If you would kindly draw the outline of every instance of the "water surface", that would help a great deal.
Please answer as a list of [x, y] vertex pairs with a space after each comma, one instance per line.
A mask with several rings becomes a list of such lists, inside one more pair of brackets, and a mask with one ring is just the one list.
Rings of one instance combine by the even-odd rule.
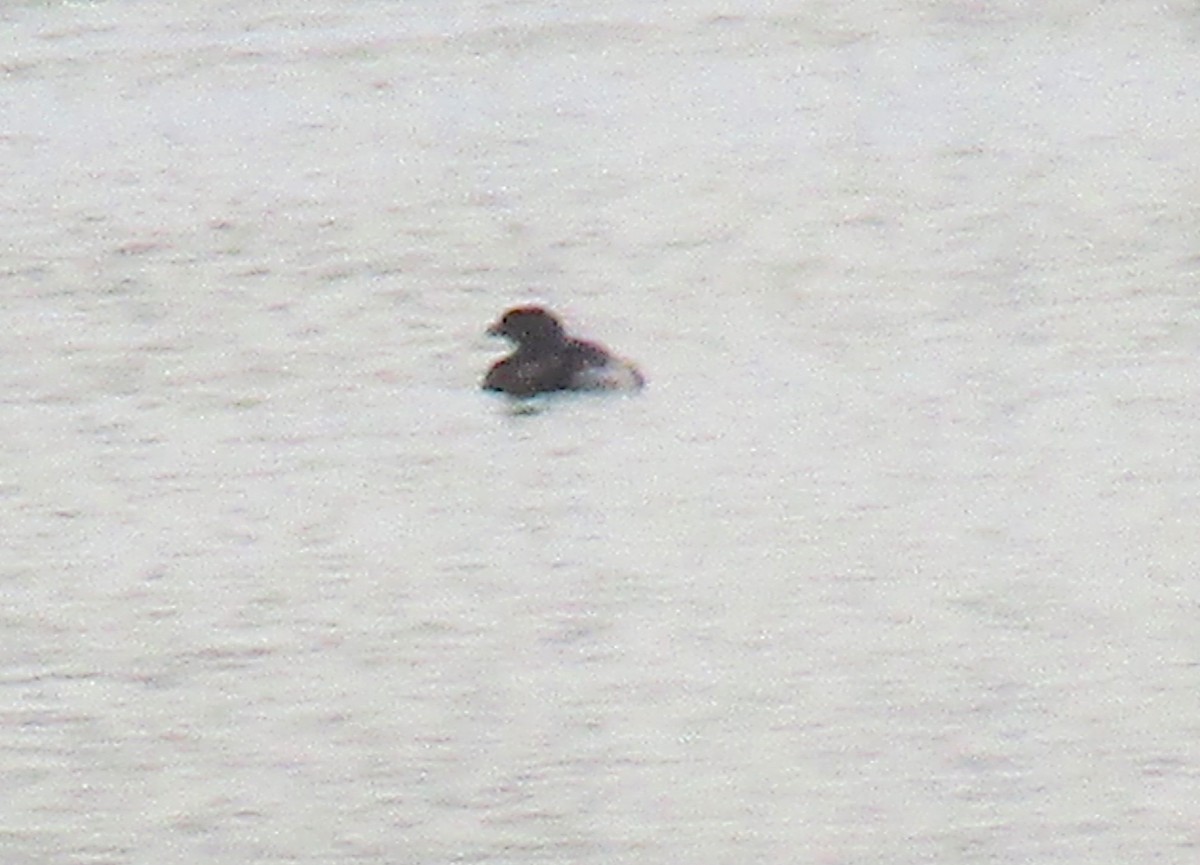
[[[5, 242], [0, 584], [3, 592], [0, 850], [6, 863], [378, 862], [1192, 863], [1200, 846], [1200, 672], [1197, 639], [1200, 203], [1198, 20], [1189, 3], [1063, 3], [779, 4], [360, 3], [319, 5], [24, 3], [6, 5], [0, 142]], [[559, 399], [524, 414], [475, 389], [499, 350], [481, 332], [505, 306], [540, 300], [643, 366], [651, 385], [637, 397]]]

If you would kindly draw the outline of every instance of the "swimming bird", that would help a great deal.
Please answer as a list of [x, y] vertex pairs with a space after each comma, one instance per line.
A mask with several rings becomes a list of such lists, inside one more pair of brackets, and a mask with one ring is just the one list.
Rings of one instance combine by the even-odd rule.
[[644, 377], [632, 363], [611, 353], [600, 344], [568, 335], [557, 317], [543, 307], [530, 305], [510, 308], [486, 331], [489, 335], [506, 337], [516, 344], [515, 352], [493, 364], [484, 378], [481, 388], [521, 397], [556, 391], [635, 390], [645, 386]]

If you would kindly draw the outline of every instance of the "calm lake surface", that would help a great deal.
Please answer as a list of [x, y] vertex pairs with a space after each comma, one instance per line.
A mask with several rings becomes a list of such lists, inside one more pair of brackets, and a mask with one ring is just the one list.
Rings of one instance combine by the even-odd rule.
[[[594, 864], [1196, 863], [1200, 851], [1200, 12], [1192, 2], [610, 2], [435, 0], [348, 3], [109, 2], [10, 2], [0, 8], [0, 285], [4, 302], [0, 442], [0, 859], [5, 865], [187, 863]], [[501, 350], [482, 331], [506, 306], [533, 299], [640, 364], [651, 383], [641, 395], [555, 398], [522, 412], [476, 387]]]

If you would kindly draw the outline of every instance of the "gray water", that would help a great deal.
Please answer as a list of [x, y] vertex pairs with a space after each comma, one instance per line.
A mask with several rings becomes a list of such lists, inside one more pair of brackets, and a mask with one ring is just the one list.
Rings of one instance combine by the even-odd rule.
[[[1, 10], [0, 159], [3, 299], [0, 552], [0, 860], [4, 863], [819, 863], [1194, 863], [1200, 856], [1200, 456], [1200, 15], [1192, 2], [681, 2], [150, 2], [7, 3]], [[642, 366], [651, 383], [639, 396], [561, 398], [522, 413], [476, 388], [499, 351], [481, 332], [508, 304], [541, 301]]]

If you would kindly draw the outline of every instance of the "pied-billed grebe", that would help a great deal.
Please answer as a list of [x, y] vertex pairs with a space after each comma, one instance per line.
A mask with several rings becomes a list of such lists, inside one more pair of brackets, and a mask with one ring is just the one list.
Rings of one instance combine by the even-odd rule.
[[633, 364], [611, 354], [597, 343], [570, 337], [552, 313], [538, 306], [522, 306], [510, 309], [487, 330], [489, 335], [506, 337], [516, 344], [515, 352], [492, 365], [483, 381], [482, 389], [502, 392], [519, 398], [561, 390], [634, 390], [644, 386], [644, 378]]

